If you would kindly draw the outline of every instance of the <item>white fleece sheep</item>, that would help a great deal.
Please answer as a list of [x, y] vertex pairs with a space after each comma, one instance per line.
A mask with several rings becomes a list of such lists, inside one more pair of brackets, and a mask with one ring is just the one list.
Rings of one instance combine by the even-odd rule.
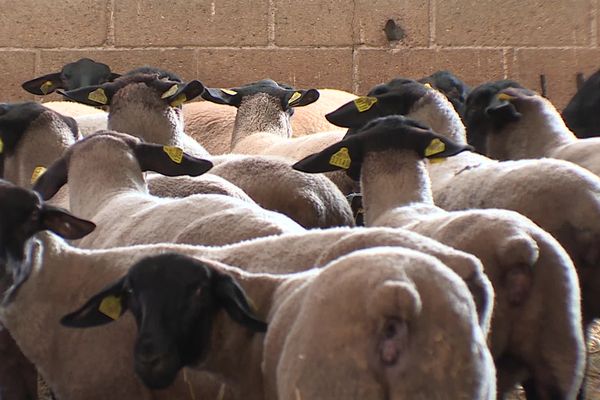
[[[213, 173], [237, 185], [261, 206], [267, 209], [284, 213], [306, 228], [350, 225], [354, 224], [351, 210], [344, 197], [330, 181], [322, 177], [304, 176], [291, 169], [287, 160], [254, 156], [233, 156], [226, 155], [210, 158], [213, 162], [222, 167], [215, 169]], [[151, 84], [155, 83], [146, 75], [133, 75], [120, 82], [116, 91], [105, 85], [106, 92], [114, 91], [110, 99], [109, 125], [112, 129], [137, 136], [148, 142], [179, 146], [197, 155], [203, 153], [192, 145], [193, 139], [183, 132], [184, 122], [179, 108], [171, 106]], [[201, 178], [179, 178], [187, 181], [188, 188], [193, 188], [194, 182], [199, 181], [197, 191], [180, 192], [178, 183], [173, 181], [169, 189], [169, 180], [161, 177], [161, 192], [155, 191], [160, 197], [182, 197], [189, 193], [206, 193], [207, 189]], [[75, 99], [88, 101], [89, 93], [98, 89], [94, 88], [67, 93]]]
[[108, 122], [108, 113], [100, 109], [71, 101], [53, 101], [43, 103], [42, 105], [60, 114], [74, 118], [77, 122], [81, 136], [86, 136], [100, 130], [106, 130]]
[[[233, 133], [236, 110], [227, 106], [204, 101], [205, 102], [192, 102], [183, 105], [183, 114], [187, 133], [204, 146], [211, 154], [216, 155], [229, 153], [231, 149], [231, 138]], [[334, 125], [329, 123], [324, 116], [347, 102], [357, 98], [354, 94], [334, 89], [319, 89], [320, 96], [317, 101], [304, 107], [296, 109], [291, 120], [292, 134], [295, 137], [305, 136], [310, 134], [339, 129]]]
[[[516, 211], [527, 217], [557, 239], [572, 259], [578, 272], [581, 291], [583, 319], [585, 326], [600, 315], [600, 305], [597, 294], [600, 283], [600, 249], [597, 245], [600, 241], [600, 178], [585, 169], [565, 161], [549, 159], [498, 162], [472, 152], [464, 152], [441, 162], [429, 164], [428, 169], [432, 184], [434, 203], [447, 210], [462, 210], [476, 208], [498, 208]], [[372, 113], [376, 116], [393, 114], [393, 104], [401, 105], [400, 113], [428, 125], [436, 132], [460, 144], [467, 144], [465, 128], [456, 112], [444, 95], [435, 90], [428, 90], [419, 83], [409, 83], [403, 90], [395, 89], [386, 95], [378, 96], [378, 100], [370, 111], [361, 115]], [[386, 98], [392, 102], [385, 113], [378, 105], [385, 103], [387, 107]]]
[[[600, 138], [579, 139], [569, 129], [552, 103], [538, 94], [523, 88], [511, 87], [502, 87], [495, 82], [482, 85], [474, 90], [470, 97], [467, 122], [469, 140], [474, 136], [480, 136], [483, 147], [478, 149], [492, 158], [502, 160], [511, 160], [547, 157], [568, 160], [585, 168], [600, 176]], [[475, 113], [488, 123], [479, 126], [468, 124], [473, 118]], [[482, 92], [491, 97], [488, 101], [481, 96]], [[510, 113], [509, 115], [497, 115], [501, 113]]]
[[[137, 371], [147, 384], [166, 383], [162, 375], [173, 376], [171, 369], [179, 367], [165, 361], [178, 354], [188, 354], [188, 364], [220, 377], [230, 384], [235, 397], [242, 399], [278, 399], [299, 398], [322, 399], [352, 398], [385, 399], [392, 393], [394, 397], [440, 399], [445, 397], [492, 400], [495, 396], [494, 366], [476, 317], [474, 304], [466, 286], [458, 276], [433, 257], [397, 246], [357, 251], [334, 261], [324, 268], [291, 275], [255, 275], [211, 261], [191, 258], [172, 253], [143, 259], [127, 274], [139, 284], [124, 285], [128, 278], [116, 282], [63, 321], [72, 326], [89, 326], [110, 321], [96, 311], [104, 298], [126, 295], [143, 305], [135, 311], [137, 320], [154, 321], [178, 320], [177, 325], [188, 331], [190, 322], [180, 319], [183, 314], [200, 322], [211, 318], [210, 337], [196, 335], [194, 349], [181, 347], [180, 339], [164, 331], [163, 323], [139, 326], [140, 334], [135, 351]], [[214, 297], [209, 303], [214, 307], [225, 300], [218, 293], [236, 293], [221, 287], [227, 280], [222, 274], [228, 274], [242, 286], [249, 300], [238, 290], [236, 305], [251, 312], [270, 323], [266, 334], [254, 333], [232, 321], [233, 314], [197, 313], [190, 309], [187, 296], [173, 296], [186, 290], [192, 293], [201, 288], [202, 301]], [[155, 368], [142, 364], [145, 358], [154, 356], [151, 349], [165, 347], [175, 350], [161, 354]], [[152, 295], [159, 292], [167, 294], [168, 304]], [[148, 296], [155, 297], [152, 304], [144, 300]], [[174, 271], [181, 279], [172, 279]]]
[[496, 209], [446, 212], [434, 205], [430, 183], [423, 157], [444, 157], [469, 148], [454, 143], [399, 116], [390, 116], [373, 121], [341, 142], [297, 164], [301, 170], [320, 171], [322, 155], [327, 161], [342, 148], [347, 148], [352, 167], [360, 170], [365, 222], [367, 226], [384, 226], [408, 229], [474, 255], [480, 259], [494, 287], [496, 299], [489, 341], [491, 352], [497, 363], [498, 381], [498, 393], [505, 396], [518, 382], [531, 381], [530, 394], [540, 396], [558, 396], [562, 398], [574, 398], [582, 382], [585, 360], [585, 350], [581, 319], [579, 288], [575, 269], [569, 257], [555, 239], [528, 219], [515, 212]]
[[238, 242], [245, 239], [287, 232], [304, 232], [303, 228], [285, 216], [228, 196], [208, 194], [176, 199], [162, 199], [149, 195], [142, 171], [148, 169], [175, 175], [202, 173], [211, 164], [182, 154], [179, 163], [164, 152], [162, 146], [145, 144], [133, 136], [106, 131], [88, 137], [76, 143], [39, 178], [34, 187], [48, 198], [68, 180], [71, 189], [70, 198], [70, 209], [75, 213], [98, 223], [98, 229], [79, 243], [84, 247], [107, 247], [119, 245], [168, 241], [173, 242], [193, 237], [196, 243], [219, 245]]
[[[263, 80], [230, 90], [207, 88], [202, 96], [208, 100], [237, 107], [237, 112], [231, 142], [231, 153], [282, 156], [296, 161], [308, 155], [321, 150], [329, 145], [338, 141], [344, 136], [345, 132], [337, 130], [316, 133], [292, 139], [292, 125], [290, 117], [291, 110], [299, 109], [312, 103], [318, 98], [318, 93], [315, 89], [305, 90], [296, 90], [281, 86], [272, 80]], [[344, 174], [339, 172], [327, 173], [328, 178], [332, 180], [345, 195], [357, 191], [357, 186]]]

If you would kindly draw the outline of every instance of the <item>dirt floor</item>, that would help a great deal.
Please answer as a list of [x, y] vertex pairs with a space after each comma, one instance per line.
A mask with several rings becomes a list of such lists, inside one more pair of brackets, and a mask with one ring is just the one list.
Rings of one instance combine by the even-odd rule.
[[[590, 339], [588, 343], [589, 361], [589, 365], [587, 373], [586, 392], [587, 393], [586, 400], [600, 400], [600, 321], [594, 323], [590, 329]], [[515, 390], [514, 394], [508, 397], [508, 400], [525, 400], [525, 397], [520, 388]]]

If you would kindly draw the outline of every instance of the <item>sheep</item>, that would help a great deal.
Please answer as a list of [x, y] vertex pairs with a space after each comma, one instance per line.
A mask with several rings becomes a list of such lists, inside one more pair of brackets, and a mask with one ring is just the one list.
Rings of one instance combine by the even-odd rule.
[[70, 209], [85, 218], [92, 219], [101, 224], [96, 231], [78, 243], [84, 247], [105, 247], [123, 244], [150, 243], [167, 240], [175, 242], [192, 238], [199, 244], [221, 245], [255, 237], [288, 232], [304, 232], [303, 228], [284, 215], [263, 209], [255, 205], [227, 196], [208, 194], [175, 199], [162, 199], [149, 195], [142, 171], [150, 170], [171, 176], [187, 174], [195, 176], [205, 172], [213, 165], [208, 161], [193, 157], [169, 147], [143, 143], [136, 137], [111, 131], [104, 131], [84, 138], [70, 147], [61, 158], [55, 161], [35, 183], [34, 189], [42, 193], [45, 199], [51, 198], [68, 180], [70, 188]]
[[[353, 172], [360, 174], [366, 225], [405, 228], [432, 238], [452, 247], [471, 253], [480, 259], [494, 287], [496, 298], [489, 343], [498, 374], [498, 394], [504, 397], [518, 382], [524, 382], [528, 398], [574, 398], [582, 382], [585, 360], [585, 350], [579, 303], [579, 288], [575, 269], [567, 254], [551, 236], [528, 219], [515, 212], [495, 209], [448, 212], [434, 206], [425, 163], [420, 159], [447, 157], [470, 148], [435, 133], [425, 126], [400, 116], [390, 116], [373, 120], [360, 130], [349, 135], [342, 141], [296, 163], [293, 168], [313, 173], [353, 167]], [[346, 164], [336, 162], [342, 152], [346, 160]]]
[[[200, 143], [213, 155], [230, 153], [232, 132], [233, 134], [236, 110], [224, 105], [203, 101], [183, 104], [183, 114], [187, 133]], [[338, 129], [335, 125], [331, 124], [324, 118], [325, 114], [358, 97], [354, 94], [334, 89], [319, 89], [319, 96], [318, 100], [294, 111], [294, 115], [291, 120], [292, 136], [297, 137], [308, 135], [314, 133], [334, 130]]]
[[[297, 160], [340, 140], [344, 136], [344, 132], [340, 130], [315, 133], [306, 136], [295, 138], [291, 137], [290, 113], [293, 107], [305, 106], [314, 102], [319, 98], [319, 93], [316, 89], [298, 90], [282, 86], [271, 80], [266, 79], [240, 87], [232, 89], [224, 89], [206, 88], [202, 95], [205, 100], [237, 107], [237, 111], [231, 143], [231, 153], [274, 155], [286, 157]], [[328, 176], [346, 196], [356, 190], [355, 184], [342, 173], [333, 173]]]
[[[289, 161], [278, 158], [254, 156], [221, 156], [210, 158], [214, 163], [220, 165], [211, 172], [231, 182], [242, 189], [263, 208], [284, 213], [306, 228], [354, 225], [352, 213], [343, 196], [329, 180], [323, 177], [308, 177], [292, 169]], [[180, 146], [186, 149], [194, 149], [185, 145], [194, 140], [184, 133], [180, 109], [172, 106], [162, 98], [162, 94], [146, 84], [134, 83], [139, 81], [150, 82], [161, 77], [173, 79], [170, 87], [181, 85], [171, 73], [156, 70], [157, 76], [142, 75], [131, 73], [110, 85], [86, 88], [64, 94], [78, 101], [91, 102], [89, 98], [90, 94], [100, 90], [107, 94], [106, 102], [112, 105], [109, 115], [110, 125], [112, 129], [140, 137], [147, 141]], [[191, 192], [182, 193], [177, 183], [160, 178], [162, 190], [154, 193], [162, 197], [181, 197]], [[197, 193], [207, 193], [201, 178], [180, 178], [188, 182], [188, 187], [197, 187]], [[115, 85], [120, 81], [123, 88], [115, 92]], [[162, 85], [166, 81], [159, 81]]]
[[[420, 79], [417, 81], [440, 91], [445, 95], [452, 104], [457, 113], [463, 118], [465, 111], [465, 104], [467, 97], [471, 90], [462, 80], [449, 71], [438, 71], [426, 77]], [[384, 94], [395, 87], [400, 86], [411, 80], [403, 78], [395, 78], [384, 84], [377, 85], [368, 92], [367, 96], [372, 96]]]
[[[583, 320], [585, 327], [600, 315], [600, 303], [597, 299], [598, 286], [600, 282], [600, 270], [597, 266], [600, 259], [600, 250], [597, 245], [600, 240], [600, 179], [589, 171], [569, 162], [551, 159], [509, 161], [499, 162], [472, 152], [464, 152], [439, 163], [429, 163], [428, 167], [435, 204], [449, 211], [477, 208], [501, 208], [519, 212], [556, 238], [572, 259], [578, 272], [582, 298]], [[371, 109], [360, 114], [351, 102], [327, 116], [330, 121], [356, 130], [375, 117], [394, 114], [405, 115], [429, 126], [436, 132], [460, 144], [467, 144], [464, 125], [446, 98], [440, 93], [413, 81], [391, 90], [387, 93], [373, 97], [376, 101]]]
[[[390, 398], [440, 399], [445, 398], [495, 399], [494, 367], [476, 318], [473, 302], [464, 283], [435, 258], [410, 250], [391, 247], [357, 251], [334, 261], [322, 269], [291, 275], [255, 275], [217, 263], [173, 253], [144, 258], [134, 265], [123, 277], [92, 297], [79, 309], [65, 316], [61, 321], [66, 326], [82, 328], [110, 323], [129, 309], [133, 314], [139, 331], [134, 350], [136, 372], [149, 387], [165, 387], [184, 365], [217, 375], [230, 382], [237, 399], [323, 399], [356, 398], [381, 399]], [[269, 323], [266, 334], [249, 334], [248, 329], [239, 327], [239, 320], [258, 329], [263, 318]], [[118, 310], [109, 318], [100, 311], [107, 298], [118, 303]], [[231, 318], [218, 314], [219, 308], [225, 308]], [[177, 332], [168, 326], [179, 326]]]
[[547, 99], [511, 81], [498, 81], [483, 84], [473, 90], [468, 100], [466, 126], [469, 140], [478, 145], [476, 149], [492, 158], [503, 160], [547, 157], [567, 160], [586, 168], [596, 174], [600, 175], [600, 157], [597, 153], [600, 149], [600, 138], [578, 139], [566, 126], [559, 113]]
[[70, 101], [53, 101], [43, 103], [44, 106], [63, 115], [74, 118], [78, 125], [79, 131], [82, 136], [87, 136], [99, 130], [106, 130], [108, 122], [108, 113], [100, 109], [74, 102]]
[[[68, 146], [79, 138], [78, 126], [75, 119], [58, 114], [35, 102], [26, 102], [22, 103], [6, 103], [0, 104], [0, 138], [4, 147], [0, 153], [0, 176], [25, 188], [31, 188], [35, 181], [55, 159], [59, 157]], [[51, 202], [56, 205], [66, 206], [68, 202], [68, 191], [66, 187]]]
[[564, 121], [569, 128], [577, 137], [582, 138], [595, 137], [600, 135], [600, 120], [597, 112], [599, 99], [598, 96], [598, 85], [600, 78], [600, 70], [598, 70], [585, 81], [563, 110], [561, 114]]
[[[306, 263], [302, 248], [280, 247], [280, 257], [267, 257], [258, 245], [262, 240], [262, 248], [270, 249], [285, 241], [284, 237], [271, 237], [219, 248], [161, 244], [134, 246], [104, 250], [88, 250], [72, 247], [52, 233], [36, 233], [46, 229], [71, 239], [85, 235], [94, 229], [94, 224], [43, 202], [38, 194], [0, 180], [0, 217], [8, 223], [3, 225], [1, 238], [11, 238], [10, 242], [0, 241], [0, 254], [8, 254], [10, 269], [0, 269], [12, 273], [11, 278], [1, 277], [0, 293], [6, 293], [6, 300], [0, 308], [0, 316], [15, 336], [26, 353], [40, 368], [59, 398], [86, 399], [112, 398], [116, 399], [147, 398], [139, 384], [131, 379], [131, 374], [123, 369], [132, 364], [130, 353], [122, 349], [131, 345], [131, 320], [117, 323], [112, 329], [94, 330], [75, 334], [57, 327], [58, 316], [65, 313], [124, 272], [134, 263], [144, 257], [175, 252], [201, 258], [209, 254], [214, 259], [226, 259], [226, 255], [247, 264], [252, 258], [256, 267], [264, 267], [263, 263]], [[449, 261], [456, 266], [460, 265], [460, 254], [464, 254], [464, 265], [453, 270], [464, 280], [471, 283], [486, 280], [476, 258], [457, 251], [430, 240], [434, 245], [431, 249], [438, 251], [444, 264]], [[380, 228], [371, 230], [363, 229], [361, 234], [379, 231], [380, 238], [397, 239], [402, 236], [397, 229]], [[192, 386], [192, 393], [199, 389], [204, 393], [200, 397], [215, 398], [207, 376], [203, 376], [202, 386]], [[354, 235], [354, 230], [348, 227], [319, 232], [320, 236], [330, 236], [337, 230], [341, 239]], [[244, 277], [249, 276], [258, 283], [262, 276], [273, 282], [283, 281], [282, 275], [251, 274], [240, 272]], [[182, 387], [180, 378], [164, 395], [171, 394]], [[385, 245], [397, 245], [401, 243], [382, 240]], [[428, 245], [426, 240], [417, 243], [425, 249]], [[44, 332], [40, 335], [32, 334], [32, 330]], [[174, 398], [189, 398], [184, 393]], [[289, 275], [291, 282], [296, 280], [295, 275]], [[200, 379], [194, 375], [188, 375], [189, 378]], [[371, 276], [370, 269], [363, 270]], [[360, 239], [360, 247], [366, 242]], [[113, 391], [109, 397], [106, 390]], [[25, 235], [14, 235], [23, 231]]]
[[22, 84], [23, 89], [35, 95], [46, 95], [52, 93], [58, 89], [72, 90], [81, 87], [100, 84], [117, 78], [121, 75], [111, 72], [109, 65], [96, 62], [88, 58], [83, 58], [75, 62], [69, 63], [63, 66], [60, 72], [44, 75], [26, 82]]

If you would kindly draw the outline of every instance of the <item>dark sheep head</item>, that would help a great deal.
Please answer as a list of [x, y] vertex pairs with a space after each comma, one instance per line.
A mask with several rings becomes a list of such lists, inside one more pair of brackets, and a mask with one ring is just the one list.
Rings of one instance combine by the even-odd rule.
[[138, 326], [138, 334], [134, 349], [135, 371], [147, 386], [154, 389], [165, 388], [173, 382], [179, 370], [185, 366], [192, 366], [204, 361], [210, 349], [210, 341], [213, 322], [219, 311], [223, 309], [236, 322], [254, 332], [266, 332], [267, 325], [254, 315], [244, 292], [237, 282], [230, 276], [219, 271], [207, 263], [187, 256], [171, 253], [145, 258], [135, 264], [124, 277], [94, 296], [80, 309], [62, 318], [61, 323], [69, 327], [86, 328], [105, 324], [117, 319], [130, 309]]
[[31, 239], [38, 232], [49, 230], [66, 239], [79, 239], [90, 233], [96, 228], [92, 222], [77, 218], [65, 210], [46, 204], [37, 193], [17, 186], [4, 180], [0, 180], [0, 278], [2, 283], [0, 287], [8, 299], [14, 296], [19, 286], [27, 280], [31, 271], [31, 266], [28, 259], [29, 248], [32, 244]]

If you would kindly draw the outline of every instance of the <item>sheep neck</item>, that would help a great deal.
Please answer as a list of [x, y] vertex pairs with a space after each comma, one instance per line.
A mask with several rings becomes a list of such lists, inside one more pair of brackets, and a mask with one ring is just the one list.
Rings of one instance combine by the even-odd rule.
[[361, 169], [361, 185], [363, 197], [365, 224], [369, 226], [387, 211], [414, 203], [422, 203], [434, 205], [430, 181], [425, 165], [414, 151], [404, 150], [386, 150], [379, 152], [366, 152]]
[[517, 103], [518, 109], [522, 116], [517, 122], [508, 124], [497, 131], [487, 134], [486, 147], [487, 154], [492, 158], [503, 160], [512, 159], [551, 157], [554, 150], [562, 146], [577, 141], [575, 135], [568, 129], [559, 113], [551, 103], [539, 96], [535, 96]]
[[[264, 399], [264, 385], [261, 365], [263, 358], [263, 352], [265, 333], [252, 333], [232, 320], [225, 311], [221, 311], [214, 322], [211, 339], [211, 349], [206, 360], [202, 362], [199, 368], [216, 375], [223, 379], [228, 385], [232, 385], [233, 391], [237, 393], [237, 397], [252, 400]], [[269, 314], [274, 303], [274, 294], [285, 278], [267, 274], [250, 274], [233, 269], [227, 273], [241, 283], [250, 299], [257, 315], [265, 319]]]
[[129, 192], [148, 193], [148, 189], [143, 174], [137, 161], [133, 155], [129, 153], [124, 154], [118, 151], [97, 151], [88, 151], [72, 154], [69, 163], [68, 181], [70, 190], [70, 211], [82, 218], [92, 219], [98, 210], [106, 205], [116, 194]]
[[467, 139], [465, 127], [454, 108], [444, 95], [436, 90], [429, 90], [414, 106], [412, 110], [406, 116], [428, 125], [436, 132], [458, 143], [463, 144], [467, 144]]
[[47, 168], [50, 164], [60, 157], [66, 148], [75, 142], [75, 137], [69, 127], [58, 117], [51, 114], [47, 113], [34, 121], [23, 135], [16, 148], [14, 153], [5, 155], [4, 166], [4, 178], [22, 187], [30, 189], [32, 186], [32, 177], [34, 170], [38, 167], [43, 167]]
[[231, 145], [232, 149], [242, 140], [257, 132], [267, 132], [280, 137], [289, 138], [293, 135], [289, 115], [282, 109], [280, 100], [276, 98], [263, 93], [260, 93], [255, 95], [244, 98], [238, 108], [235, 120]]

